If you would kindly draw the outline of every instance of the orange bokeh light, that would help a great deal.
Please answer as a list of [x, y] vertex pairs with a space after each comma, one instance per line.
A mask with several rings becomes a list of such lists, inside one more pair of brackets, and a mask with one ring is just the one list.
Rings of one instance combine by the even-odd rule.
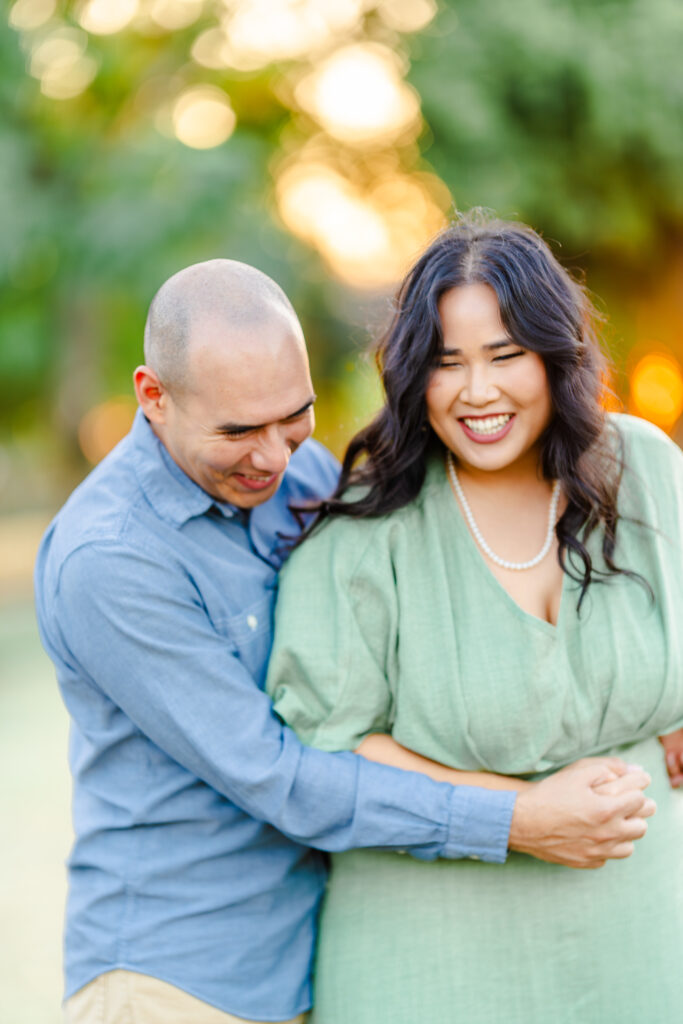
[[673, 356], [659, 352], [652, 352], [642, 357], [635, 366], [631, 374], [630, 385], [632, 410], [637, 414], [653, 422], [665, 430], [670, 430], [683, 413], [683, 372], [678, 362]]
[[78, 437], [81, 449], [87, 460], [92, 464], [96, 464], [121, 440], [131, 427], [137, 406], [136, 400], [128, 396], [116, 396], [90, 409], [84, 416], [79, 426]]

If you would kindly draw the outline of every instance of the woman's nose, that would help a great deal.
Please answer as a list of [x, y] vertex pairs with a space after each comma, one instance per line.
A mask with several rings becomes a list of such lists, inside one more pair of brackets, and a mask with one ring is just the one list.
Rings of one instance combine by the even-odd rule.
[[481, 406], [498, 398], [498, 389], [491, 377], [486, 367], [473, 365], [469, 368], [464, 389], [461, 398], [472, 405]]

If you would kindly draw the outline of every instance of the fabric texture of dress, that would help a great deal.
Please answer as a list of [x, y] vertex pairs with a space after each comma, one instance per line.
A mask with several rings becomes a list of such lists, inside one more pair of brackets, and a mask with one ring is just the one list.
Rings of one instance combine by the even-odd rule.
[[[588, 755], [614, 753], [649, 770], [658, 811], [631, 859], [609, 862], [599, 871], [577, 871], [512, 852], [503, 866], [468, 861], [425, 863], [394, 853], [359, 851], [335, 855], [322, 915], [316, 973], [314, 1024], [549, 1024], [658, 1024], [680, 1013], [683, 1002], [683, 794], [670, 790], [658, 735], [683, 726], [683, 454], [656, 427], [623, 415], [611, 420], [623, 438], [626, 464], [619, 499], [618, 564], [642, 574], [654, 590], [654, 602], [640, 582], [623, 575], [592, 585], [578, 615], [578, 587], [566, 574], [556, 627], [523, 611], [491, 573], [469, 533], [447, 481], [443, 458], [432, 461], [418, 499], [390, 516], [360, 521], [338, 518], [327, 523], [293, 554], [282, 574], [268, 686], [278, 712], [308, 744], [329, 750], [352, 749], [370, 732], [389, 732], [402, 745], [455, 768], [536, 777]], [[596, 567], [603, 566], [600, 534], [587, 542]]]

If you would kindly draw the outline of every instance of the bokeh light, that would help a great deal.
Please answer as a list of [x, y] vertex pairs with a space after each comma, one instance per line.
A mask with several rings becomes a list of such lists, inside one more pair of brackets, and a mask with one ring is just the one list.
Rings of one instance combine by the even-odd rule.
[[416, 92], [403, 81], [401, 60], [385, 46], [372, 43], [359, 43], [341, 48], [325, 60], [312, 72], [301, 80], [295, 91], [297, 101], [333, 137], [345, 143], [365, 145], [371, 143], [382, 145], [391, 142], [411, 128], [419, 127], [420, 104]]
[[98, 463], [125, 435], [131, 427], [137, 407], [136, 401], [130, 396], [116, 396], [94, 407], [87, 412], [79, 424], [78, 433], [79, 444], [86, 459], [93, 465]]
[[388, 26], [400, 32], [410, 33], [419, 31], [427, 26], [435, 16], [438, 9], [435, 0], [383, 0], [378, 7], [379, 14]]
[[209, 29], [196, 40], [193, 56], [199, 63], [210, 67], [233, 68], [246, 71], [260, 69], [275, 61], [302, 58], [311, 59], [338, 40], [348, 37], [360, 25], [366, 5], [365, 0], [242, 0], [238, 3], [224, 0], [225, 11], [219, 29]]
[[630, 380], [632, 410], [637, 414], [651, 421], [666, 430], [670, 430], [683, 413], [683, 373], [678, 362], [673, 356], [659, 352], [652, 352], [642, 357], [636, 364], [632, 372]]
[[78, 19], [83, 28], [94, 35], [107, 35], [116, 33], [128, 26], [138, 12], [139, 6], [139, 0], [88, 0], [80, 9]]
[[149, 12], [151, 19], [159, 26], [169, 31], [179, 30], [193, 24], [201, 14], [203, 9], [203, 0], [153, 0]]
[[85, 33], [77, 29], [61, 28], [37, 42], [31, 53], [29, 67], [31, 75], [40, 80], [42, 93], [52, 99], [69, 99], [78, 95], [90, 84], [97, 72], [97, 61], [86, 53], [87, 37]]
[[175, 136], [188, 147], [199, 149], [213, 148], [225, 142], [233, 132], [236, 122], [236, 118], [226, 94], [216, 87], [204, 85], [187, 88], [177, 99], [173, 108], [172, 117]]
[[9, 24], [16, 29], [28, 31], [34, 30], [47, 22], [54, 15], [56, 8], [56, 0], [16, 0], [9, 12]]
[[364, 289], [384, 288], [398, 281], [418, 252], [445, 223], [443, 208], [448, 195], [427, 175], [410, 176], [394, 170], [381, 177], [376, 184], [363, 188], [323, 161], [302, 160], [291, 164], [278, 175], [276, 194], [279, 213], [287, 227], [294, 233], [317, 248], [332, 271], [347, 284]]

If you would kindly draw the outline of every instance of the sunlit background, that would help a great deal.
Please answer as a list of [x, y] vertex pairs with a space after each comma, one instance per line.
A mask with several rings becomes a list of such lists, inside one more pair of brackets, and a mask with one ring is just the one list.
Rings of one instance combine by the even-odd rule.
[[455, 209], [482, 205], [529, 222], [549, 239], [566, 265], [584, 275], [610, 321], [604, 338], [614, 360], [611, 405], [650, 419], [683, 444], [683, 77], [683, 7], [678, 0], [185, 0], [14, 0], [0, 32], [0, 95], [6, 115], [0, 122], [0, 641], [3, 777], [12, 780], [2, 807], [0, 975], [0, 1024], [50, 1024], [59, 1020], [62, 863], [69, 844], [65, 719], [48, 664], [38, 646], [30, 608], [30, 567], [41, 530], [72, 487], [127, 431], [134, 411], [130, 371], [140, 361], [145, 308], [159, 285], [180, 266], [224, 255], [253, 263], [282, 283], [300, 315], [308, 339], [319, 398], [318, 436], [338, 453], [379, 401], [373, 370], [363, 354], [369, 336], [385, 323], [396, 282]]

